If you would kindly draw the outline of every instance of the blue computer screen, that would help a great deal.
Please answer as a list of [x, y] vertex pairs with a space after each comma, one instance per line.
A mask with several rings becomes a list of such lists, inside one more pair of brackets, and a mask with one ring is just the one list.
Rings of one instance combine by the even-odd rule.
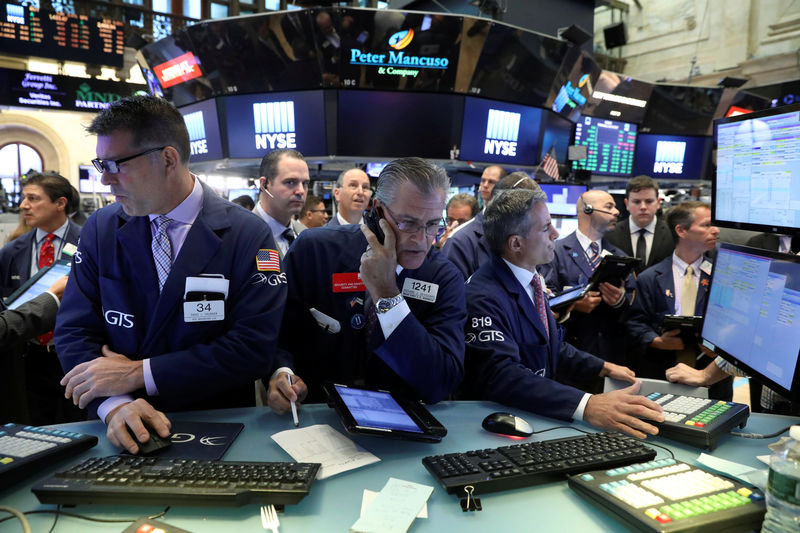
[[570, 185], [555, 183], [542, 183], [540, 186], [547, 196], [547, 206], [550, 214], [554, 216], [576, 216], [577, 212], [576, 203], [579, 198], [587, 189], [587, 185]]
[[487, 162], [506, 164], [533, 165], [538, 161], [539, 134], [542, 110], [533, 107], [471, 97], [465, 97], [460, 160]]
[[639, 134], [636, 142], [634, 174], [651, 176], [655, 179], [707, 179], [712, 176], [707, 175], [708, 160], [711, 152], [712, 138], [699, 136], [676, 136], [645, 134]]

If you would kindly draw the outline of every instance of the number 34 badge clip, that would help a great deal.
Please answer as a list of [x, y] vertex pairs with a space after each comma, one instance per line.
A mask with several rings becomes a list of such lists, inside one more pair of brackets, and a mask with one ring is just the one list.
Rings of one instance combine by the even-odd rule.
[[187, 277], [184, 296], [184, 322], [201, 322], [225, 320], [225, 301], [228, 295], [229, 285], [229, 280], [225, 279], [223, 275], [205, 274], [198, 277]]

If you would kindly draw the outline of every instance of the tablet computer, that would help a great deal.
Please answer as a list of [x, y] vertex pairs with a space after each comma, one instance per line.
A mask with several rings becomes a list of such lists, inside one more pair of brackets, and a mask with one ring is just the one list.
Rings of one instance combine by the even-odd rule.
[[549, 298], [548, 302], [552, 310], [557, 311], [567, 307], [576, 301], [582, 299], [588, 290], [588, 286], [584, 284], [564, 290], [556, 294]]
[[686, 346], [693, 345], [699, 341], [699, 334], [702, 329], [703, 321], [703, 316], [692, 316], [666, 315], [662, 323], [662, 331], [680, 330], [680, 336]]
[[376, 435], [409, 440], [429, 442], [440, 442], [447, 432], [446, 428], [429, 412], [421, 402], [401, 398], [387, 391], [356, 388], [334, 383], [324, 383], [323, 387], [328, 396], [328, 404], [336, 410], [348, 432], [355, 434]]
[[66, 259], [62, 259], [45, 268], [41, 269], [14, 292], [4, 301], [9, 309], [14, 309], [49, 289], [59, 278], [70, 273], [71, 265], [71, 261]]
[[596, 290], [600, 283], [608, 282], [615, 286], [619, 287], [628, 276], [640, 262], [640, 260], [632, 257], [627, 257], [612, 255], [607, 255], [602, 258], [600, 263], [595, 270], [588, 283], [590, 290]]

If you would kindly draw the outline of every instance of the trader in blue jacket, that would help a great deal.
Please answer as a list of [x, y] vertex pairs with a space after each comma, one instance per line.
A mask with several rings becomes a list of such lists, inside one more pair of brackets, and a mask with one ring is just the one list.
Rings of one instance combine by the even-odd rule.
[[[442, 217], [449, 180], [443, 169], [419, 158], [406, 158], [389, 162], [379, 176], [373, 210], [367, 215], [380, 215], [378, 224], [385, 236], [383, 243], [367, 225], [329, 226], [307, 230], [298, 237], [283, 260], [289, 284], [286, 310], [281, 330], [279, 360], [269, 385], [269, 405], [278, 412], [285, 412], [291, 400], [321, 401], [325, 399], [320, 384], [327, 380], [351, 385], [388, 389], [401, 395], [433, 403], [444, 399], [462, 382], [464, 349], [463, 330], [466, 314], [463, 279], [453, 265], [432, 248], [433, 240], [445, 229]], [[292, 387], [286, 374], [292, 376]]]
[[[491, 260], [480, 267], [466, 284], [468, 315], [466, 331], [466, 389], [482, 398], [562, 420], [580, 419], [598, 427], [618, 430], [640, 438], [658, 433], [657, 428], [643, 420], [664, 421], [660, 406], [644, 397], [636, 395], [640, 385], [630, 369], [605, 361], [564, 342], [563, 333], [550, 311], [536, 267], [553, 260], [554, 240], [559, 234], [552, 225], [546, 203], [546, 195], [540, 190], [510, 190], [502, 193], [491, 201], [485, 212], [484, 226], [493, 254]], [[575, 380], [588, 380], [605, 376], [632, 382], [631, 386], [614, 392], [591, 395], [556, 380], [565, 377]]]
[[116, 102], [95, 117], [87, 130], [97, 135], [97, 158], [93, 161], [118, 202], [93, 214], [84, 227], [60, 311], [54, 338], [65, 374], [65, 395], [106, 422], [110, 442], [135, 454], [139, 447], [126, 431], [129, 426], [141, 443], [149, 439], [144, 423], [166, 438], [170, 423], [162, 411], [254, 405], [254, 381], [270, 371], [287, 287], [269, 227], [256, 215], [220, 198], [187, 170], [190, 152], [188, 133], [180, 112], [163, 99], [136, 95]]

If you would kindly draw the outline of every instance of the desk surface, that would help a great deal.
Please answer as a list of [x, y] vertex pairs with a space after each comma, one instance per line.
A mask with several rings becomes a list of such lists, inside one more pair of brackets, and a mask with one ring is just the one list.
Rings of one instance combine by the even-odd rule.
[[[380, 462], [315, 482], [309, 495], [297, 505], [288, 506], [280, 518], [281, 533], [336, 531], [348, 531], [359, 515], [363, 489], [380, 490], [391, 476], [435, 487], [428, 504], [429, 519], [416, 519], [410, 532], [474, 531], [484, 533], [490, 529], [514, 527], [521, 531], [625, 531], [621, 524], [570, 490], [565, 481], [481, 496], [483, 512], [462, 513], [456, 496], [447, 494], [422, 465], [421, 458], [430, 455], [501, 446], [516, 442], [484, 431], [479, 424], [487, 414], [497, 411], [510, 411], [525, 418], [538, 430], [559, 425], [558, 421], [507, 408], [491, 402], [442, 402], [429, 409], [448, 429], [448, 434], [439, 445], [362, 436], [350, 436], [359, 444], [380, 458]], [[242, 422], [245, 428], [225, 456], [226, 460], [292, 461], [290, 457], [269, 437], [275, 432], [293, 428], [291, 416], [278, 416], [264, 407], [173, 414], [172, 420]], [[230, 531], [233, 524], [242, 531], [262, 531], [258, 505], [234, 508], [174, 507], [160, 520], [193, 532]], [[713, 455], [755, 467], [762, 466], [755, 456], [769, 453], [767, 445], [777, 439], [757, 440], [726, 436], [721, 439]], [[41, 505], [30, 490], [31, 485], [56, 471], [51, 468], [46, 472], [0, 493], [0, 503], [25, 511], [37, 509], [55, 509], [54, 505]], [[84, 505], [69, 510], [85, 515], [106, 518], [135, 518], [160, 512], [163, 507]], [[89, 456], [102, 456], [118, 453], [105, 437], [105, 426], [98, 421], [63, 425], [72, 430], [99, 436], [100, 444], [61, 465], [78, 462]], [[120, 523], [102, 524], [61, 516], [54, 532], [120, 532], [128, 525]], [[334, 411], [323, 405], [308, 405], [300, 410], [301, 426], [325, 423], [344, 433], [344, 429]], [[799, 422], [798, 418], [753, 414], [749, 420], [746, 431], [765, 434]], [[701, 451], [660, 438], [648, 438], [653, 442], [670, 448], [680, 460], [693, 463]], [[54, 520], [53, 514], [29, 515], [33, 531], [48, 531]], [[531, 437], [535, 441], [577, 435], [569, 429], [559, 429]], [[17, 519], [0, 523], [0, 533], [21, 531]], [[664, 450], [657, 448], [659, 458], [669, 456]], [[587, 429], [587, 424], [575, 423], [576, 427]]]

